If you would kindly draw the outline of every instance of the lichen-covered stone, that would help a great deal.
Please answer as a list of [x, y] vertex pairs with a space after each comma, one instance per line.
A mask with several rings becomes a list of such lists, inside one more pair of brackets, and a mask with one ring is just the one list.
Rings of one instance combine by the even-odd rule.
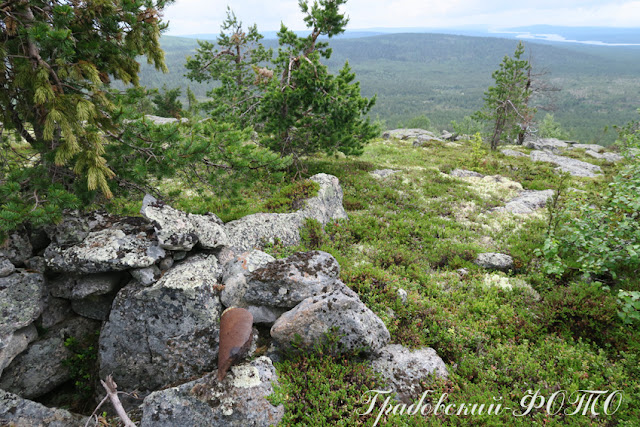
[[372, 361], [372, 368], [381, 375], [388, 385], [395, 393], [398, 400], [408, 405], [421, 396], [423, 389], [421, 382], [425, 381], [431, 376], [446, 378], [448, 373], [444, 362], [432, 348], [424, 348], [413, 351], [395, 343], [382, 348], [379, 355]]
[[160, 247], [171, 250], [183, 250], [188, 251], [192, 249], [198, 241], [198, 237], [195, 233], [195, 228], [187, 213], [180, 211], [160, 202], [155, 202], [143, 207], [141, 212], [143, 216], [153, 224]]
[[266, 398], [273, 393], [273, 385], [277, 385], [277, 378], [275, 370], [270, 359], [263, 356], [253, 361], [232, 367], [223, 381], [219, 382], [215, 373], [209, 374], [197, 380], [175, 387], [153, 393], [146, 397], [143, 403], [142, 427], [206, 426], [211, 427], [253, 427], [278, 425], [284, 414], [284, 406], [273, 406]]
[[6, 277], [0, 278], [0, 337], [5, 337], [10, 335], [17, 330], [25, 327], [34, 322], [43, 311], [43, 300], [45, 279], [42, 274], [28, 272], [22, 269], [18, 269], [12, 274]]
[[221, 273], [214, 255], [196, 255], [176, 265], [151, 287], [144, 287], [133, 281], [121, 290], [115, 300], [108, 320], [102, 328], [99, 359], [101, 378], [111, 373], [122, 390], [154, 390], [180, 380], [184, 380], [214, 369], [218, 350], [219, 318], [222, 311], [219, 299], [219, 280]]
[[204, 215], [189, 214], [188, 218], [194, 226], [194, 232], [198, 238], [200, 247], [207, 249], [214, 249], [229, 245], [229, 242], [222, 221], [215, 215], [211, 213]]
[[53, 408], [49, 408], [39, 403], [24, 399], [14, 394], [0, 390], [0, 425], [14, 427], [81, 427], [85, 425], [87, 421], [87, 417], [71, 413], [61, 409]]
[[141, 285], [145, 286], [149, 286], [156, 282], [161, 276], [162, 272], [158, 266], [154, 265], [146, 268], [134, 269], [129, 271], [133, 278], [138, 281]]
[[6, 257], [2, 256], [0, 256], [0, 277], [4, 277], [8, 276], [14, 272], [15, 270], [15, 266]]
[[528, 148], [539, 150], [549, 150], [553, 152], [558, 152], [562, 150], [566, 149], [570, 146], [566, 142], [553, 138], [544, 138], [540, 139], [536, 138], [525, 140], [523, 145]]
[[119, 217], [109, 217], [108, 221], [104, 219], [93, 227], [85, 239], [81, 242], [68, 247], [52, 242], [45, 251], [44, 256], [48, 267], [56, 272], [88, 274], [148, 267], [165, 257], [165, 251], [158, 246], [152, 227], [141, 218]]
[[98, 295], [91, 295], [83, 299], [71, 301], [71, 309], [77, 314], [90, 319], [105, 321], [109, 318], [109, 316], [113, 302], [116, 296], [115, 292], [110, 294]]
[[340, 337], [339, 342], [344, 351], [362, 350], [366, 353], [375, 354], [389, 342], [390, 335], [382, 320], [359, 300], [357, 294], [346, 288], [306, 299], [291, 310], [283, 314], [274, 324], [271, 329], [271, 336], [281, 348], [288, 348], [298, 334], [301, 338], [301, 345], [313, 350], [315, 344], [325, 339], [325, 335], [333, 328], [337, 328], [337, 332]]
[[548, 201], [552, 198], [554, 193], [553, 190], [543, 190], [539, 191], [531, 190], [523, 190], [517, 197], [507, 202], [504, 207], [500, 207], [493, 209], [496, 211], [503, 211], [518, 214], [532, 214], [537, 210], [545, 207]]
[[321, 251], [313, 251], [309, 252], [298, 252], [284, 259], [275, 260], [256, 270], [248, 277], [244, 301], [252, 305], [291, 308], [307, 298], [332, 291], [336, 288], [336, 282], [339, 276], [340, 270], [339, 264], [332, 255]]
[[573, 176], [588, 177], [594, 177], [603, 172], [599, 166], [586, 162], [575, 159], [557, 155], [544, 151], [533, 151], [530, 155], [531, 160], [534, 161], [546, 162], [558, 165], [558, 169], [564, 172], [566, 172]]
[[18, 355], [5, 370], [0, 381], [0, 388], [30, 399], [36, 398], [45, 394], [72, 378], [68, 367], [64, 364], [65, 360], [74, 355], [65, 344], [65, 340], [72, 337], [80, 341], [98, 331], [100, 327], [100, 322], [78, 317], [68, 320], [47, 331], [45, 336], [30, 344], [27, 350]]
[[474, 263], [484, 268], [492, 270], [496, 270], [507, 271], [514, 268], [514, 262], [512, 257], [508, 255], [504, 254], [496, 253], [480, 253], [477, 257]]
[[103, 295], [116, 290], [121, 281], [122, 277], [120, 273], [98, 273], [89, 275], [69, 275], [63, 274], [50, 281], [47, 286], [51, 295], [55, 297], [73, 300], [79, 300], [94, 295]]

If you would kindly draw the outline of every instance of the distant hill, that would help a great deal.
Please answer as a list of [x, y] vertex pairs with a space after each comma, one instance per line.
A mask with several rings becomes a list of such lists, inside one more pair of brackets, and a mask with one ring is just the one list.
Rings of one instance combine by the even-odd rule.
[[[473, 37], [453, 35], [420, 33], [416, 34], [391, 34], [354, 38], [332, 39], [333, 55], [328, 65], [335, 71], [348, 60], [361, 83], [362, 92], [367, 96], [378, 94], [377, 104], [371, 115], [385, 121], [388, 128], [399, 126], [415, 116], [426, 115], [436, 129], [448, 128], [451, 120], [458, 120], [480, 108], [484, 91], [492, 84], [491, 74], [498, 66], [503, 57], [513, 53], [517, 41], [490, 37]], [[584, 142], [613, 142], [614, 133], [602, 134], [605, 127], [626, 122], [637, 117], [635, 111], [640, 105], [640, 86], [637, 79], [640, 74], [640, 47], [607, 47], [571, 44], [553, 45], [528, 42], [527, 47], [536, 70], [547, 70], [548, 74], [543, 77], [562, 90], [555, 95], [555, 118], [578, 139]], [[142, 84], [152, 87], [168, 86], [186, 88], [188, 84], [199, 98], [203, 98], [209, 86], [190, 82], [183, 77], [185, 57], [194, 54], [197, 47], [196, 39], [163, 36], [161, 40], [170, 74], [160, 74], [144, 63], [142, 74]], [[269, 40], [265, 44], [275, 46], [275, 40]]]

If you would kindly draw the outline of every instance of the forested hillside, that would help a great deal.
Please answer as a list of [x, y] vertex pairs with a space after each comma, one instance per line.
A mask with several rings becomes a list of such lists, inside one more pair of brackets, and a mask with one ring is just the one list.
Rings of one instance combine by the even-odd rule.
[[[434, 34], [393, 34], [360, 38], [344, 38], [331, 41], [333, 55], [328, 64], [334, 72], [347, 60], [356, 73], [365, 96], [378, 95], [377, 103], [372, 112], [373, 117], [383, 120], [388, 128], [411, 124], [411, 119], [426, 116], [434, 128], [448, 128], [451, 120], [459, 120], [480, 108], [484, 91], [492, 83], [491, 74], [504, 56], [512, 52], [516, 44], [514, 40]], [[604, 128], [613, 124], [622, 124], [633, 118], [635, 110], [640, 103], [640, 88], [637, 84], [637, 77], [640, 73], [640, 47], [609, 47], [578, 45], [551, 46], [547, 44], [526, 43], [535, 72], [547, 72], [542, 78], [561, 90], [551, 93], [555, 119], [570, 131], [572, 137], [583, 142], [610, 143], [616, 138], [613, 132], [603, 133]], [[190, 87], [200, 99], [206, 96], [207, 86], [188, 81], [184, 76], [185, 57], [194, 53], [198, 45], [195, 39], [163, 36], [162, 43], [170, 73], [164, 75], [145, 65], [141, 75], [142, 84], [151, 87]], [[264, 45], [275, 46], [275, 40], [267, 40]], [[542, 117], [546, 111], [538, 110]], [[415, 124], [426, 125], [418, 120]]]

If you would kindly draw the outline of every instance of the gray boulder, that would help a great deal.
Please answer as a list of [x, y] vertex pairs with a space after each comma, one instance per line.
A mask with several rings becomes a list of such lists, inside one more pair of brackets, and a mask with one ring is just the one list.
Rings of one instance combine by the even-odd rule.
[[394, 138], [397, 139], [404, 140], [416, 138], [421, 138], [425, 139], [430, 138], [435, 138], [435, 136], [432, 132], [422, 129], [417, 129], [400, 129], [390, 130], [383, 133], [383, 138], [386, 139]]
[[31, 273], [19, 268], [14, 274], [0, 279], [0, 340], [13, 334], [14, 332], [27, 326], [34, 322], [43, 311], [44, 277], [38, 273]]
[[200, 247], [207, 249], [216, 249], [229, 244], [227, 236], [222, 222], [216, 215], [209, 213], [205, 215], [188, 214], [188, 217], [195, 229], [195, 233], [198, 237]]
[[311, 251], [309, 252], [298, 252], [284, 259], [275, 260], [256, 270], [249, 276], [244, 300], [250, 304], [258, 306], [268, 306], [286, 308], [292, 308], [307, 298], [332, 291], [338, 287], [337, 282], [340, 270], [340, 266], [333, 256], [325, 252], [319, 251]]
[[100, 338], [99, 361], [101, 378], [111, 373], [122, 390], [154, 390], [180, 380], [184, 380], [214, 369], [218, 350], [219, 318], [222, 311], [219, 299], [219, 280], [221, 273], [214, 255], [196, 255], [176, 265], [151, 287], [144, 287], [135, 282], [130, 283], [119, 292], [114, 302], [108, 321], [104, 324]]
[[156, 125], [160, 125], [180, 123], [184, 123], [188, 121], [188, 119], [184, 118], [182, 118], [179, 120], [176, 118], [171, 117], [171, 118], [157, 116], [155, 115], [144, 115], [143, 118], [144, 121], [148, 121]]
[[317, 182], [320, 186], [317, 196], [305, 200], [305, 207], [294, 213], [260, 213], [246, 216], [237, 220], [225, 224], [225, 230], [228, 237], [228, 245], [239, 250], [261, 249], [266, 243], [275, 243], [276, 239], [286, 246], [298, 244], [300, 240], [299, 230], [302, 226], [306, 218], [315, 219], [323, 225], [334, 219], [347, 219], [348, 217], [342, 205], [343, 193], [337, 178], [326, 174], [318, 174], [311, 177], [310, 180]]
[[0, 338], [0, 377], [2, 376], [5, 368], [10, 365], [14, 358], [27, 349], [28, 345], [37, 338], [38, 334], [35, 325], [32, 324], [24, 328], [18, 330], [13, 333]]
[[223, 305], [227, 307], [243, 307], [248, 309], [254, 317], [254, 323], [263, 323], [272, 324], [282, 312], [282, 310], [277, 310], [266, 307], [259, 307], [253, 306], [247, 302], [244, 298], [247, 288], [247, 277], [258, 268], [262, 267], [275, 260], [272, 256], [257, 250], [253, 250], [233, 255], [232, 259], [226, 262], [223, 269], [223, 276], [222, 281], [224, 288], [221, 292], [220, 298]]
[[495, 208], [494, 211], [500, 211], [509, 212], [517, 214], [532, 214], [537, 210], [546, 206], [548, 200], [552, 198], [554, 193], [553, 190], [544, 190], [540, 191], [530, 190], [524, 190], [515, 198], [507, 202], [504, 207]]
[[275, 370], [270, 359], [264, 356], [253, 361], [232, 367], [228, 374], [222, 382], [218, 382], [216, 374], [212, 373], [194, 381], [175, 387], [153, 393], [146, 397], [142, 405], [143, 413], [141, 427], [208, 426], [235, 426], [240, 427], [277, 425], [284, 416], [284, 405], [274, 406], [265, 398], [273, 393], [273, 386], [278, 384]]
[[30, 399], [36, 398], [47, 393], [71, 378], [69, 368], [62, 362], [72, 356], [71, 352], [65, 345], [65, 340], [70, 337], [81, 340], [99, 330], [100, 322], [79, 317], [68, 320], [48, 331], [45, 336], [30, 344], [27, 350], [17, 356], [14, 360], [5, 370], [0, 382], [0, 388]]
[[531, 160], [551, 163], [559, 166], [559, 170], [569, 173], [573, 176], [588, 177], [594, 177], [602, 172], [601, 168], [597, 165], [562, 156], [555, 155], [545, 151], [533, 151], [530, 155]]
[[380, 374], [387, 384], [395, 393], [398, 400], [404, 403], [409, 404], [420, 397], [422, 393], [422, 382], [432, 376], [447, 378], [448, 373], [444, 362], [432, 348], [424, 348], [412, 351], [400, 345], [394, 344], [382, 348], [377, 358], [372, 361], [372, 369]]
[[504, 155], [512, 157], [528, 157], [528, 155], [522, 152], [510, 149], [502, 149], [501, 151]]
[[507, 271], [514, 268], [514, 262], [512, 257], [508, 255], [504, 254], [496, 253], [480, 253], [477, 257], [474, 263], [484, 268], [492, 270], [496, 270]]
[[0, 277], [5, 277], [11, 274], [15, 271], [15, 266], [6, 257], [2, 256], [0, 256]]
[[533, 138], [525, 141], [523, 145], [528, 148], [539, 150], [548, 150], [554, 152], [558, 152], [562, 150], [566, 149], [570, 146], [566, 142], [559, 140], [555, 138], [547, 138], [539, 139]]
[[33, 248], [26, 233], [16, 231], [10, 234], [0, 247], [0, 257], [3, 257], [9, 260], [14, 266], [23, 266], [26, 260], [32, 257]]
[[344, 351], [362, 350], [366, 353], [375, 354], [389, 342], [390, 335], [386, 327], [380, 318], [361, 302], [356, 293], [345, 287], [341, 290], [305, 299], [293, 309], [283, 314], [274, 324], [271, 329], [271, 336], [280, 348], [288, 348], [297, 334], [302, 338], [301, 344], [311, 350], [315, 344], [322, 341], [331, 329], [337, 328], [337, 332], [340, 336], [339, 341]]
[[21, 427], [81, 427], [85, 425], [87, 421], [87, 417], [71, 413], [65, 410], [54, 408], [49, 408], [39, 403], [24, 399], [14, 394], [0, 390], [0, 425], [12, 427], [12, 426]]
[[165, 257], [165, 250], [159, 247], [154, 236], [153, 227], [142, 218], [124, 217], [110, 217], [106, 223], [104, 217], [100, 223], [96, 224], [82, 241], [69, 247], [52, 242], [45, 251], [44, 256], [48, 267], [57, 272], [88, 274], [148, 267]]

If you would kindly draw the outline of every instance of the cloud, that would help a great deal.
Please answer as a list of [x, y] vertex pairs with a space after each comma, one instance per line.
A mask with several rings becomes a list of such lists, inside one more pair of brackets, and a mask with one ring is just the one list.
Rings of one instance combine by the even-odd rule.
[[[618, 0], [611, 1], [591, 0], [493, 0], [350, 0], [342, 9], [350, 18], [349, 29], [385, 27], [428, 27], [493, 26], [509, 27], [539, 24], [574, 26], [603, 26], [636, 27], [640, 21], [640, 1]], [[164, 18], [170, 21], [169, 34], [219, 33], [220, 24], [224, 21], [228, 2], [216, 0], [178, 0], [166, 9]], [[247, 26], [256, 22], [260, 31], [278, 30], [282, 21], [292, 29], [305, 29], [297, 0], [280, 0], [276, 2], [245, 0], [230, 4], [239, 19]]]

